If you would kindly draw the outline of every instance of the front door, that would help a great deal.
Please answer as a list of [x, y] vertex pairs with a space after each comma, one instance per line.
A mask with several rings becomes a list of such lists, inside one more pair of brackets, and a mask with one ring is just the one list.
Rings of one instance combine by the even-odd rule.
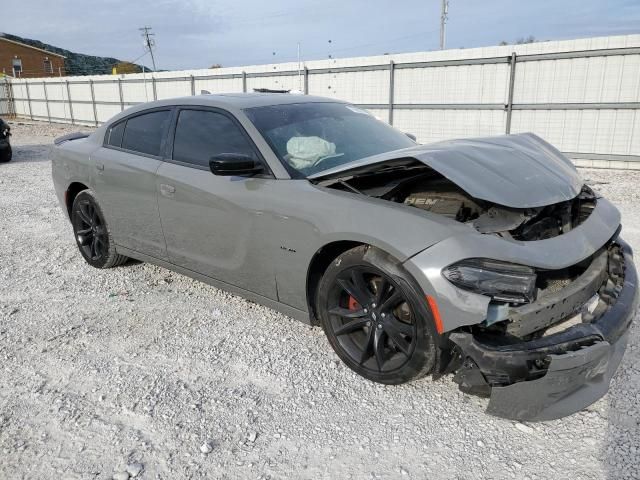
[[216, 109], [183, 108], [178, 112], [170, 157], [159, 168], [157, 174], [159, 208], [169, 259], [174, 264], [273, 299], [277, 299], [273, 262], [267, 253], [274, 251], [266, 231], [270, 221], [269, 196], [276, 181], [270, 174], [251, 177], [216, 176], [209, 170], [209, 159], [219, 153], [243, 153], [259, 158], [259, 153], [246, 133], [230, 114]]

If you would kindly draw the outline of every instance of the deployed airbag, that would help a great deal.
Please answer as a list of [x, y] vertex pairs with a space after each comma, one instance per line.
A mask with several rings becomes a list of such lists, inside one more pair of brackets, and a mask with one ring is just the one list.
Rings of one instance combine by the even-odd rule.
[[317, 136], [310, 136], [306, 137], [292, 137], [287, 143], [287, 151], [288, 155], [287, 160], [295, 169], [302, 169], [310, 167], [323, 158], [335, 155], [336, 151], [336, 147], [334, 143], [329, 142]]

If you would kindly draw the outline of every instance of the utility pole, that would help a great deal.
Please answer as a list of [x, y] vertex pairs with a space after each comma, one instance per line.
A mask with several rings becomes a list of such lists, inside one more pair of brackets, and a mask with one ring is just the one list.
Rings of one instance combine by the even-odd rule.
[[441, 14], [440, 33], [440, 49], [443, 50], [445, 49], [446, 31], [446, 24], [448, 17], [448, 12], [449, 0], [442, 0]]
[[153, 66], [153, 70], [155, 71], [157, 70], [153, 50], [154, 45], [155, 47], [155, 42], [152, 37], [156, 34], [150, 33], [151, 27], [146, 26], [138, 29], [142, 32], [145, 47], [150, 53]]
[[301, 59], [300, 42], [298, 42], [297, 45], [297, 52], [298, 72], [298, 81], [299, 85], [298, 86], [298, 90], [302, 92], [303, 90], [302, 86], [301, 67]]

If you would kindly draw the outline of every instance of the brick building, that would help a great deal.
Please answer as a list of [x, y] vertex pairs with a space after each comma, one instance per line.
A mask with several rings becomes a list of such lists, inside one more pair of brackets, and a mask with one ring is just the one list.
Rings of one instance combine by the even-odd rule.
[[16, 77], [32, 78], [65, 75], [64, 56], [5, 38], [0, 35], [0, 75], [3, 74]]

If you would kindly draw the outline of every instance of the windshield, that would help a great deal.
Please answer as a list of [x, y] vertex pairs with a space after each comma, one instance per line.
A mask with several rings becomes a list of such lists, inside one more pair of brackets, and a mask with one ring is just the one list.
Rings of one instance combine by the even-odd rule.
[[296, 177], [304, 177], [370, 156], [417, 145], [409, 137], [377, 119], [366, 111], [351, 105], [336, 103], [299, 103], [250, 108], [245, 110], [246, 114], [290, 172]]

